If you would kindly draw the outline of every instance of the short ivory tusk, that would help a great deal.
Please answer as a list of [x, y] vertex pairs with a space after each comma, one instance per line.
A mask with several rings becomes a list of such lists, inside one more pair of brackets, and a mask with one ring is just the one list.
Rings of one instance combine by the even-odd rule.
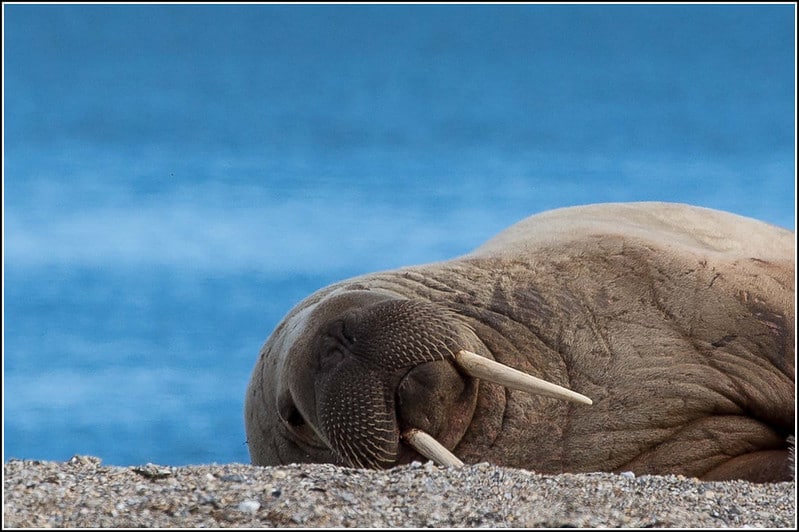
[[420, 454], [439, 465], [460, 467], [465, 464], [430, 435], [418, 429], [413, 428], [402, 433], [403, 438]]
[[586, 396], [549, 382], [532, 376], [466, 350], [462, 350], [455, 354], [455, 361], [461, 369], [471, 376], [520, 391], [547, 396], [579, 403], [591, 405], [593, 401]]

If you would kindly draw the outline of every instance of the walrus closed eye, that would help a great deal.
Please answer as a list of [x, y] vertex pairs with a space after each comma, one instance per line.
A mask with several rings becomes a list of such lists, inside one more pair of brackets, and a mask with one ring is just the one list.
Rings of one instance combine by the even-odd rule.
[[646, 203], [598, 205], [551, 211], [520, 222], [468, 255], [446, 262], [372, 274], [337, 283], [306, 298], [283, 319], [261, 350], [245, 400], [245, 421], [252, 463], [330, 462], [351, 467], [385, 468], [425, 457], [445, 466], [484, 461], [547, 473], [630, 470], [639, 473], [677, 473], [711, 479], [741, 478], [756, 481], [777, 481], [792, 477], [787, 439], [793, 434], [794, 233], [746, 218], [684, 205]]

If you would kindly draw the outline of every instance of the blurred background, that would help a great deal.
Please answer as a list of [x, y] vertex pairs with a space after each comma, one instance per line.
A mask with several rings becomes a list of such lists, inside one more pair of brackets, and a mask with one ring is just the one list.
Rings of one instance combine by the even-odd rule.
[[12, 458], [66, 460], [74, 454], [92, 454], [113, 465], [248, 462], [242, 415], [244, 392], [259, 349], [285, 312], [316, 289], [357, 274], [450, 258], [468, 251], [513, 222], [550, 208], [609, 201], [663, 200], [698, 204], [795, 229], [795, 6], [785, 5], [4, 5], [4, 254], [3, 409], [4, 462]]

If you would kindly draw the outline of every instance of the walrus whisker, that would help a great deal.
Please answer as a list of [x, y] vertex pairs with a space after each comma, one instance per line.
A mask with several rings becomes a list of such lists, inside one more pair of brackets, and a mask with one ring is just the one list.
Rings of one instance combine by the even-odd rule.
[[439, 465], [461, 467], [464, 463], [430, 435], [419, 429], [414, 429], [405, 430], [402, 434], [403, 439], [414, 449], [420, 454]]
[[583, 395], [568, 389], [522, 372], [466, 350], [462, 350], [455, 354], [455, 361], [460, 368], [470, 376], [481, 379], [513, 389], [529, 393], [536, 394], [583, 404], [591, 405], [593, 400]]

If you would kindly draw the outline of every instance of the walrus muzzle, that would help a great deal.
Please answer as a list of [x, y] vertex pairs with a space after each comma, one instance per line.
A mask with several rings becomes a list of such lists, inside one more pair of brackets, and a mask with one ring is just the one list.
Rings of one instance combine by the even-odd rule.
[[[474, 352], [481, 344], [470, 328], [447, 309], [426, 301], [391, 299], [351, 310], [329, 324], [316, 349], [315, 410], [318, 422], [317, 434], [342, 462], [353, 467], [383, 468], [398, 463], [402, 440], [420, 454], [440, 464], [463, 465], [437, 438], [443, 438], [451, 446], [455, 444], [453, 433], [461, 434], [468, 424], [468, 404], [473, 408], [476, 386], [467, 386], [463, 381], [477, 378], [518, 390], [591, 405], [587, 397], [505, 366]], [[447, 406], [447, 398], [425, 398], [426, 391], [445, 390], [454, 394]], [[426, 410], [431, 408], [435, 404], [439, 419], [431, 419]]]

